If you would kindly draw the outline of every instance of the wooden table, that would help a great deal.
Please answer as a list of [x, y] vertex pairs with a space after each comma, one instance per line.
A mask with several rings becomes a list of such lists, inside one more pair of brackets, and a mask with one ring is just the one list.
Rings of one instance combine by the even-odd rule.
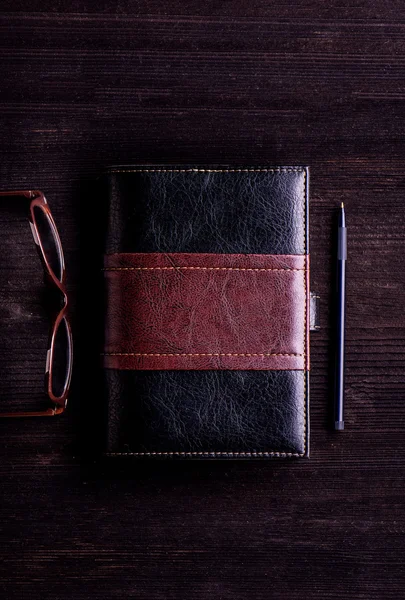
[[[405, 595], [405, 514], [404, 491], [405, 459], [405, 5], [401, 2], [298, 1], [266, 2], [262, 0], [217, 2], [150, 0], [110, 2], [4, 0], [0, 17], [1, 188], [36, 187], [45, 191], [59, 227], [65, 250], [76, 347], [76, 363], [69, 413], [55, 420], [0, 422], [0, 519], [3, 599], [231, 599], [274, 600], [397, 599]], [[93, 181], [105, 164], [151, 162], [310, 165], [311, 171], [312, 288], [321, 294], [322, 331], [312, 337], [311, 460], [256, 462], [102, 464], [93, 455], [100, 432], [100, 401], [96, 371], [97, 293], [93, 283], [100, 200]], [[0, 277], [0, 393], [2, 406], [40, 402], [48, 329], [41, 270], [28, 229], [23, 205], [2, 203]], [[349, 249], [346, 431], [341, 434], [331, 431], [331, 342], [332, 224], [334, 211], [342, 199], [347, 207]], [[87, 383], [95, 392], [83, 393]]]

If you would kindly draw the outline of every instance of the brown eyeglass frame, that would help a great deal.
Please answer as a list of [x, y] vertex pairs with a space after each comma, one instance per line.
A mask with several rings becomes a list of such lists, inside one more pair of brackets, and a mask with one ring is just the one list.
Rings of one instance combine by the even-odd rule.
[[[0, 196], [15, 196], [24, 197], [30, 200], [30, 224], [35, 243], [37, 247], [45, 273], [50, 283], [60, 291], [63, 297], [63, 304], [53, 323], [50, 338], [50, 345], [47, 353], [45, 375], [45, 386], [46, 392], [51, 400], [56, 406], [39, 411], [0, 412], [0, 417], [30, 417], [53, 416], [63, 413], [66, 408], [72, 374], [73, 356], [73, 345], [71, 327], [67, 316], [68, 298], [65, 283], [65, 264], [61, 240], [45, 196], [40, 190], [26, 190], [24, 191], [14, 191], [0, 192]], [[60, 396], [55, 396], [52, 390], [52, 374], [56, 335], [63, 318], [65, 320], [68, 346], [68, 369], [63, 391]], [[59, 256], [61, 273], [60, 280], [55, 274], [47, 258], [36, 221], [34, 207], [39, 207], [45, 214], [51, 227]]]

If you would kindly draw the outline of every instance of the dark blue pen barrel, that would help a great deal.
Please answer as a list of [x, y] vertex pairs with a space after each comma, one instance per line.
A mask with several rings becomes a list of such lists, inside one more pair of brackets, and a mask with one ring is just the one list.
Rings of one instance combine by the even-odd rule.
[[[338, 260], [338, 264], [342, 261], [346, 261], [347, 257], [347, 232], [346, 227], [339, 227], [338, 234], [338, 251], [337, 256]], [[338, 282], [339, 280], [339, 272], [338, 274]]]
[[[336, 323], [337, 327], [336, 334], [335, 382], [335, 393], [334, 414], [335, 430], [344, 430], [344, 379], [345, 337], [345, 306], [346, 300], [345, 296], [346, 292], [345, 288], [347, 249], [347, 240], [346, 227], [340, 226], [338, 230], [337, 269], [336, 296]], [[341, 216], [340, 224], [344, 224], [344, 212]]]
[[[344, 421], [343, 407], [344, 401], [344, 353], [345, 331], [345, 285], [342, 286], [338, 286], [337, 303], [336, 309], [337, 311], [337, 329], [336, 368], [335, 379], [336, 383], [335, 396], [335, 422]], [[344, 280], [345, 275], [346, 261], [344, 260], [338, 262], [337, 269], [339, 278]]]

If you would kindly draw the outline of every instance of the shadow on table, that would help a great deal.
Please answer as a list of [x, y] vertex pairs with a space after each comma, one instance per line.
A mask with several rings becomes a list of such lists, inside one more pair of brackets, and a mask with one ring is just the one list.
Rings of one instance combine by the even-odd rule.
[[102, 375], [100, 365], [100, 350], [102, 342], [102, 300], [101, 271], [106, 218], [106, 204], [102, 195], [102, 186], [100, 180], [81, 181], [77, 194], [77, 221], [79, 225], [80, 268], [76, 302], [77, 305], [74, 354], [74, 375], [72, 383], [72, 398], [71, 409], [75, 425], [76, 435], [75, 449], [82, 462], [90, 464], [100, 456], [105, 426], [105, 416], [103, 396]]
[[281, 471], [298, 471], [303, 460], [254, 461], [250, 460], [233, 461], [227, 460], [161, 460], [102, 457], [106, 431], [106, 402], [100, 358], [100, 350], [103, 340], [103, 306], [101, 272], [105, 231], [107, 220], [107, 204], [102, 180], [81, 182], [77, 195], [78, 200], [76, 204], [78, 212], [76, 219], [80, 228], [80, 271], [77, 298], [77, 313], [75, 339], [75, 357], [74, 376], [72, 386], [72, 400], [70, 408], [76, 434], [74, 446], [74, 451], [83, 470], [83, 477], [95, 480], [127, 480], [135, 478], [138, 482], [156, 480], [161, 484], [171, 485], [176, 481], [205, 481], [225, 478], [231, 475], [238, 477], [241, 472], [250, 473], [249, 477], [255, 479], [264, 468], [268, 476], [274, 476]]

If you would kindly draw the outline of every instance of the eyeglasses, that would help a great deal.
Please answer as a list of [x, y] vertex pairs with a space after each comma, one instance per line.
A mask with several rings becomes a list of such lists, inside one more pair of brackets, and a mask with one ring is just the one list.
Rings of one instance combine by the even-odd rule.
[[11, 412], [0, 413], [0, 417], [19, 417], [54, 416], [63, 413], [66, 408], [72, 373], [73, 353], [73, 346], [71, 329], [67, 314], [68, 301], [65, 283], [65, 265], [62, 247], [59, 235], [47, 201], [42, 191], [22, 191], [0, 192], [0, 196], [15, 196], [24, 197], [30, 200], [30, 225], [33, 237], [45, 271], [46, 282], [58, 293], [61, 301], [59, 311], [52, 321], [51, 331], [49, 339], [49, 347], [46, 357], [45, 380], [45, 391], [55, 406], [39, 411]]

